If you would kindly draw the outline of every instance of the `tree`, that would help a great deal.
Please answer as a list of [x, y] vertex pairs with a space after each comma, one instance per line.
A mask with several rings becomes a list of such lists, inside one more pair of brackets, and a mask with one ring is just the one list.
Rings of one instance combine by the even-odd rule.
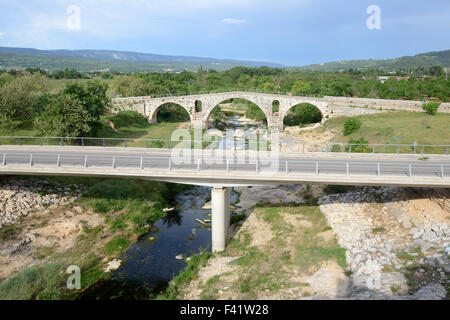
[[82, 104], [84, 109], [88, 111], [90, 115], [93, 122], [99, 121], [101, 115], [105, 113], [110, 104], [110, 100], [107, 96], [107, 91], [108, 87], [107, 84], [99, 82], [98, 79], [94, 81], [88, 81], [86, 85], [87, 86], [83, 86], [77, 82], [78, 83], [68, 84], [63, 91], [63, 94], [72, 95], [76, 97]]
[[42, 113], [36, 118], [34, 122], [36, 126], [44, 135], [64, 137], [79, 137], [88, 135], [91, 131], [91, 123], [93, 122], [93, 118], [89, 111], [84, 108], [83, 104], [76, 96], [67, 94], [60, 94], [53, 97]]
[[249, 105], [246, 113], [246, 117], [257, 121], [266, 121], [266, 117], [263, 111], [256, 105], [252, 103], [252, 104]]
[[266, 92], [274, 92], [275, 90], [275, 84], [271, 82], [265, 82], [263, 86], [263, 91]]
[[46, 89], [46, 80], [42, 75], [38, 74], [31, 75], [27, 74], [14, 78], [8, 78], [0, 88], [0, 114], [2, 114], [4, 119], [8, 119], [12, 121], [21, 121], [31, 119], [33, 114], [32, 110], [32, 106], [38, 98]]
[[310, 88], [310, 84], [307, 82], [300, 80], [296, 80], [292, 86], [291, 91], [292, 95], [300, 95], [304, 94], [308, 92]]
[[216, 106], [212, 111], [210, 114], [210, 118], [217, 121], [223, 120], [225, 118], [225, 114], [222, 111], [220, 106]]
[[445, 73], [443, 68], [439, 66], [432, 66], [429, 70], [430, 75], [432, 75], [434, 77], [440, 77], [444, 75], [444, 73]]

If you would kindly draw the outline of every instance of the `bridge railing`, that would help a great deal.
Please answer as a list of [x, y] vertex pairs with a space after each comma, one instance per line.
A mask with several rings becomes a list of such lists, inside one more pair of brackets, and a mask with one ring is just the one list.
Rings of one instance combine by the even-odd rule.
[[169, 156], [163, 157], [137, 156], [113, 155], [53, 153], [34, 153], [0, 152], [0, 169], [16, 166], [27, 168], [32, 172], [34, 168], [63, 168], [72, 169], [103, 168], [115, 170], [123, 169], [168, 171], [240, 173], [245, 173], [287, 175], [303, 174], [322, 175], [342, 175], [349, 176], [353, 175], [384, 176], [431, 177], [441, 179], [450, 179], [450, 163], [387, 162], [336, 161], [324, 160], [315, 161], [311, 160], [285, 160], [265, 158], [247, 159], [227, 159], [223, 157], [182, 157], [178, 158]]
[[127, 147], [150, 149], [171, 149], [182, 146], [185, 148], [198, 149], [198, 145], [203, 149], [216, 149], [225, 147], [229, 150], [276, 151], [294, 153], [309, 153], [313, 152], [334, 153], [362, 153], [403, 154], [420, 155], [424, 156], [429, 155], [450, 155], [450, 145], [401, 144], [373, 144], [335, 143], [313, 143], [297, 142], [287, 143], [283, 142], [276, 146], [270, 141], [262, 140], [254, 141], [250, 139], [235, 137], [231, 140], [224, 137], [214, 136], [216, 140], [208, 141], [204, 140], [200, 141], [194, 140], [189, 141], [166, 139], [112, 138], [78, 137], [43, 137], [21, 136], [0, 136], [0, 147], [3, 145], [16, 146], [57, 146], [62, 147], [66, 146], [89, 147], [114, 147], [129, 148]]

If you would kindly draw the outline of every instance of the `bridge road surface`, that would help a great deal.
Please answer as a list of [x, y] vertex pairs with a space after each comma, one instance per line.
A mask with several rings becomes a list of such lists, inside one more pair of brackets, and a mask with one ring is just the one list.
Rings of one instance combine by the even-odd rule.
[[[59, 148], [51, 147], [9, 146], [0, 148], [0, 174], [47, 174], [101, 176], [126, 176], [138, 177], [171, 182], [181, 181], [185, 178], [184, 183], [215, 186], [223, 185], [226, 180], [228, 186], [293, 183], [315, 183], [370, 185], [425, 186], [450, 188], [450, 158], [443, 157], [438, 160], [425, 161], [399, 156], [376, 154], [372, 157], [368, 155], [349, 154], [347, 158], [339, 157], [332, 154], [324, 155], [320, 153], [313, 156], [298, 154], [294, 156], [281, 153], [278, 159], [269, 159], [263, 156], [259, 159], [246, 158], [229, 159], [228, 164], [225, 156], [219, 156], [196, 158], [193, 150], [190, 157], [176, 160], [170, 150], [144, 149], [141, 153], [135, 149], [113, 148], [104, 151], [97, 147], [69, 147]], [[198, 178], [204, 176], [204, 181]]]
[[[211, 222], [212, 252], [222, 252], [226, 247], [230, 216], [230, 187], [239, 186], [299, 184], [383, 185], [400, 186], [450, 188], [450, 162], [448, 156], [430, 155], [429, 161], [420, 161], [418, 156], [383, 154], [295, 154], [279, 153], [280, 157], [266, 162], [267, 154], [259, 152], [238, 153], [232, 152], [237, 161], [226, 161], [224, 157], [231, 154], [227, 151], [220, 151], [221, 157], [210, 158], [203, 153], [204, 157], [195, 158], [202, 155], [201, 150], [194, 150], [184, 163], [177, 163], [173, 151], [161, 149], [143, 151], [134, 149], [116, 148], [78, 147], [1, 146], [0, 151], [0, 174], [118, 177], [136, 178], [177, 183], [211, 186], [211, 203], [212, 207]], [[245, 155], [259, 155], [259, 159], [246, 158]]]

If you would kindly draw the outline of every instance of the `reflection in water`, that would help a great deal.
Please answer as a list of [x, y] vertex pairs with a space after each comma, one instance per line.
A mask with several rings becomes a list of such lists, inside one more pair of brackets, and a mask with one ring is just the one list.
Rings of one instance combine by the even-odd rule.
[[161, 219], [163, 224], [165, 224], [167, 228], [171, 228], [174, 225], [180, 226], [182, 223], [183, 218], [181, 214], [178, 211], [174, 210], [176, 211], [169, 212]]

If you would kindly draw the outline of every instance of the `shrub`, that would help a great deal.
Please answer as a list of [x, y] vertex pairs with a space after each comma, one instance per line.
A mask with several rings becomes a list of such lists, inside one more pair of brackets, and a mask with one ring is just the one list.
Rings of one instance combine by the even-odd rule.
[[361, 126], [361, 122], [359, 119], [355, 118], [349, 118], [345, 121], [344, 126], [344, 135], [346, 136], [351, 134], [359, 130]]
[[[370, 147], [368, 146], [369, 142], [363, 137], [362, 137], [355, 139], [353, 138], [349, 140], [349, 145], [346, 146], [346, 152], [365, 153], [369, 153], [370, 151]], [[351, 145], [351, 149], [350, 147]]]
[[179, 105], [171, 103], [167, 103], [160, 108], [157, 115], [157, 118], [159, 122], [180, 122], [189, 121], [190, 119], [189, 113], [182, 107]]
[[434, 115], [436, 114], [438, 109], [439, 109], [441, 103], [437, 102], [430, 102], [422, 105], [423, 109], [425, 110], [427, 114]]
[[230, 218], [230, 225], [232, 225], [238, 223], [240, 221], [245, 220], [247, 216], [245, 214], [242, 214], [238, 215], [232, 215]]
[[286, 116], [284, 120], [284, 124], [290, 126], [306, 124], [317, 123], [322, 121], [322, 115], [319, 109], [314, 106], [310, 104], [299, 104], [291, 109], [291, 110]]
[[263, 111], [256, 105], [252, 103], [249, 106], [246, 113], [246, 117], [257, 121], [267, 121], [266, 117]]
[[341, 152], [341, 145], [337, 144], [333, 144], [331, 150], [331, 152]]
[[133, 111], [122, 111], [113, 116], [110, 120], [114, 125], [117, 129], [124, 127], [132, 126], [139, 127], [147, 127], [149, 124], [147, 118], [145, 117], [141, 114], [137, 112]]

